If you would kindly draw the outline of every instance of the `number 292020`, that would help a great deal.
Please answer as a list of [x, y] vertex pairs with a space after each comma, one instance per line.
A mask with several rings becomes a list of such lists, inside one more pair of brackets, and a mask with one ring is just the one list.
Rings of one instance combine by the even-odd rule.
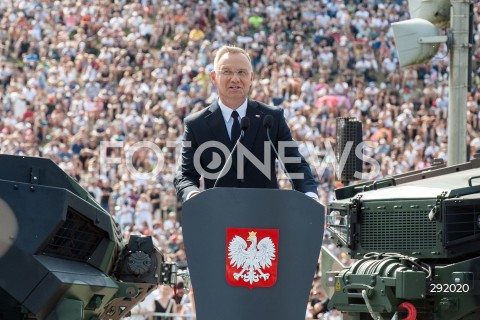
[[430, 293], [468, 293], [471, 287], [467, 284], [445, 284], [433, 283], [429, 285], [430, 287]]

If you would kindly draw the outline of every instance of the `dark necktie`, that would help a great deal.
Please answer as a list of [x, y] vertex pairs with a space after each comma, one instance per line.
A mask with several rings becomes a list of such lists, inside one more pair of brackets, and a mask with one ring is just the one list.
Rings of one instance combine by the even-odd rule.
[[240, 128], [239, 115], [237, 111], [233, 111], [231, 115], [233, 119], [233, 125], [231, 131], [231, 142], [234, 144], [239, 139], [240, 135]]

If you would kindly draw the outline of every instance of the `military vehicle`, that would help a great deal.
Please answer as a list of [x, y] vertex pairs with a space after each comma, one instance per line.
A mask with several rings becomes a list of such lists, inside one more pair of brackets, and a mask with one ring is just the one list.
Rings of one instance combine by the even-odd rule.
[[[473, 159], [467, 163], [447, 167], [440, 162], [427, 170], [415, 171], [377, 181], [372, 181], [340, 188], [335, 191], [336, 200], [327, 205], [327, 229], [333, 243], [344, 249], [353, 260], [347, 267], [326, 250], [322, 251], [323, 277], [330, 299], [328, 306], [344, 312], [344, 319], [361, 320], [373, 319], [442, 320], [480, 320], [480, 159]], [[340, 265], [335, 272], [334, 261]]]
[[151, 237], [131, 236], [127, 244], [119, 226], [108, 212], [95, 201], [90, 194], [49, 159], [8, 155], [0, 155], [0, 320], [28, 319], [69, 320], [119, 319], [128, 315], [131, 309], [160, 284], [175, 285], [179, 272], [175, 264], [165, 262], [164, 257], [153, 244]]

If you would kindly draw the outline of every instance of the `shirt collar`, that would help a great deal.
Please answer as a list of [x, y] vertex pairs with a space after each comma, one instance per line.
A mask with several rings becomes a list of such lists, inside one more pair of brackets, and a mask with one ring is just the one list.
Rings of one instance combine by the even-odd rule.
[[[219, 97], [218, 101], [225, 123], [226, 123], [230, 120], [231, 116], [231, 115], [234, 110], [228, 107], [222, 102], [220, 98]], [[247, 108], [248, 102], [248, 97], [243, 104], [239, 107], [236, 110], [241, 118], [245, 117], [246, 115]]]

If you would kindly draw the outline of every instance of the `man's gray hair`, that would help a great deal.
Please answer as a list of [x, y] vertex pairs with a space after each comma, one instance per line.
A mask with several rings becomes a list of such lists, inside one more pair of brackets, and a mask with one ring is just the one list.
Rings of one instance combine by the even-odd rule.
[[214, 61], [214, 70], [218, 70], [215, 68], [217, 68], [218, 62], [223, 55], [227, 53], [238, 54], [242, 54], [246, 56], [250, 64], [250, 68], [252, 63], [249, 55], [244, 49], [237, 47], [229, 45], [224, 45], [219, 49], [217, 50]]

